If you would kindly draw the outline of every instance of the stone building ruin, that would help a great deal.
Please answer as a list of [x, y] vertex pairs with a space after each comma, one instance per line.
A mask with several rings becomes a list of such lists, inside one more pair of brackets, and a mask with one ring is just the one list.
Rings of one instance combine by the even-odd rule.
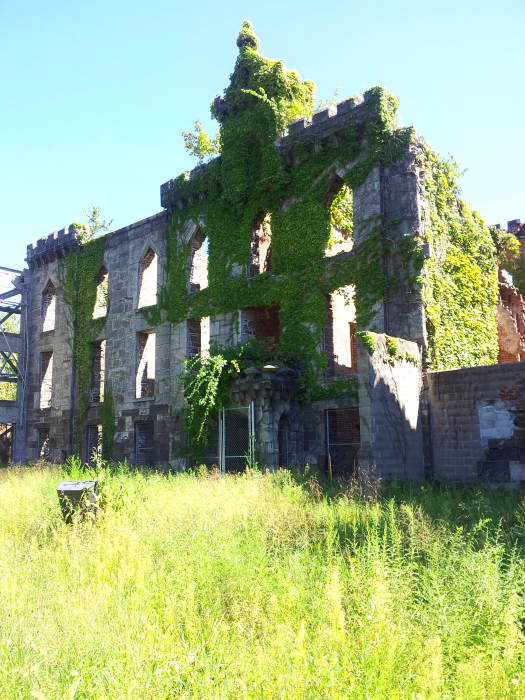
[[[12, 431], [11, 458], [18, 462], [43, 458], [59, 462], [78, 451], [86, 461], [101, 445], [107, 458], [179, 471], [192, 463], [184, 417], [187, 400], [179, 380], [188, 359], [207, 356], [216, 346], [239, 348], [249, 341], [275, 344], [275, 359], [241, 368], [230, 387], [230, 402], [214, 415], [203, 460], [226, 471], [241, 471], [248, 461], [272, 468], [309, 464], [343, 477], [368, 468], [399, 478], [508, 481], [525, 481], [525, 363], [520, 339], [514, 354], [498, 349], [496, 314], [522, 332], [523, 306], [506, 288], [498, 301], [497, 267], [487, 226], [458, 199], [451, 172], [413, 131], [396, 126], [396, 100], [380, 87], [309, 116], [300, 113], [311, 101], [312, 86], [277, 62], [261, 57], [253, 30], [246, 22], [238, 40], [239, 56], [229, 87], [212, 107], [221, 127], [222, 155], [161, 186], [162, 212], [84, 244], [73, 225], [28, 245], [26, 270], [9, 272], [12, 289], [0, 294], [0, 300], [19, 299], [20, 334], [3, 334], [2, 357], [17, 356], [8, 368], [18, 385], [17, 399], [0, 401], [1, 423]], [[472, 270], [469, 290], [462, 286], [463, 270]]]

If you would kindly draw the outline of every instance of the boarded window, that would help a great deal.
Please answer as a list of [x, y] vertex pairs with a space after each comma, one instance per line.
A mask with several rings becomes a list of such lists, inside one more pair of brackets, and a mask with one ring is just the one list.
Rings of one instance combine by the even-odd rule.
[[137, 422], [135, 425], [135, 464], [138, 466], [149, 465], [153, 465], [154, 461], [154, 456], [153, 452], [154, 444], [154, 430], [152, 422]]
[[139, 268], [139, 284], [138, 307], [140, 308], [155, 305], [157, 300], [157, 255], [150, 247], [141, 260]]
[[330, 409], [326, 411], [327, 462], [334, 476], [341, 476], [348, 477], [354, 475], [357, 469], [357, 457], [360, 441], [359, 413], [357, 408], [346, 408], [344, 409]]
[[93, 313], [93, 318], [99, 318], [107, 316], [108, 300], [108, 273], [105, 267], [102, 267], [97, 278], [97, 283], [96, 298]]
[[44, 352], [40, 354], [40, 409], [51, 407], [52, 391], [53, 358], [53, 352]]
[[92, 356], [91, 373], [89, 395], [89, 401], [93, 403], [103, 402], [104, 398], [105, 366], [105, 351], [106, 341], [102, 340], [92, 344], [93, 351]]
[[42, 332], [54, 330], [55, 326], [56, 298], [56, 288], [50, 280], [42, 292], [41, 309]]
[[88, 425], [86, 429], [86, 451], [85, 456], [87, 462], [91, 461], [95, 457], [100, 455], [101, 447], [101, 425]]
[[155, 392], [155, 344], [156, 334], [153, 332], [141, 332], [137, 334], [137, 361], [136, 384], [136, 398], [149, 398], [154, 396]]

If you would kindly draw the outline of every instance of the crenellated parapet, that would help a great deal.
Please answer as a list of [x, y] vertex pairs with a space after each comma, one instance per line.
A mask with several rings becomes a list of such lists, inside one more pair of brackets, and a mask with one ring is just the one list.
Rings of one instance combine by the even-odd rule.
[[[373, 89], [368, 91], [361, 97], [353, 97], [315, 113], [311, 117], [300, 119], [289, 124], [285, 131], [280, 134], [276, 140], [276, 146], [287, 161], [294, 161], [294, 151], [299, 147], [304, 146], [321, 150], [325, 148], [337, 149], [342, 143], [350, 128], [355, 129], [364, 126], [377, 115], [378, 105]], [[215, 163], [215, 159], [207, 164], [198, 166], [178, 178], [172, 179], [161, 185], [160, 191], [161, 199], [161, 206], [171, 211], [183, 211], [186, 207], [207, 196], [204, 174], [209, 166]], [[191, 189], [191, 202], [188, 198], [188, 192]], [[202, 183], [202, 187], [199, 186], [199, 179]], [[191, 188], [187, 187], [191, 183]]]
[[79, 245], [79, 239], [75, 227], [71, 226], [54, 232], [45, 237], [38, 240], [37, 243], [27, 246], [27, 254], [26, 261], [30, 269], [37, 268], [61, 258]]

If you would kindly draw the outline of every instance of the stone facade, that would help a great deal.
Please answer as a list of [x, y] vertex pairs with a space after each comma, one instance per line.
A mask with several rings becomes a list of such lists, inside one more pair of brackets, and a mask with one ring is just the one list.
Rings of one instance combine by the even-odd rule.
[[[213, 211], [207, 223], [204, 204], [210, 196], [204, 173], [231, 172], [231, 161], [224, 157], [160, 186], [162, 212], [107, 235], [102, 263], [94, 283], [97, 287], [92, 318], [104, 319], [99, 336], [90, 338], [92, 360], [87, 413], [82, 413], [78, 371], [74, 366], [75, 320], [64, 296], [64, 259], [81, 245], [73, 228], [63, 229], [28, 247], [26, 272], [20, 282], [26, 311], [22, 323], [24, 382], [17, 400], [19, 460], [44, 458], [60, 462], [79, 448], [83, 459], [89, 460], [102, 434], [113, 433], [111, 458], [176, 471], [189, 466], [183, 417], [187, 402], [179, 381], [187, 359], [210, 350], [211, 345], [235, 346], [250, 339], [279, 341], [287, 330], [285, 304], [295, 312], [302, 335], [317, 332], [311, 344], [321, 362], [307, 367], [318, 374], [310, 394], [301, 392], [301, 373], [308, 365], [299, 357], [294, 369], [273, 364], [244, 368], [231, 387], [232, 406], [216, 414], [205, 461], [236, 472], [248, 462], [270, 467], [312, 464], [336, 477], [373, 469], [381, 475], [420, 480], [426, 476], [463, 481], [479, 479], [525, 480], [521, 443], [525, 363], [427, 374], [422, 360], [428, 343], [422, 287], [417, 278], [417, 263], [440, 255], [424, 242], [429, 216], [421, 143], [389, 123], [389, 154], [382, 153], [380, 143], [370, 150], [379, 129], [385, 127], [386, 95], [378, 88], [289, 125], [271, 145], [285, 184], [265, 210], [251, 213], [243, 231], [254, 228], [246, 255], [228, 250], [224, 239], [230, 235], [230, 218], [217, 240], [213, 241]], [[308, 249], [309, 224], [293, 239], [272, 248], [272, 220], [285, 219], [291, 208], [311, 205], [306, 191], [324, 183], [319, 205], [329, 223], [330, 202], [352, 172], [353, 240], [343, 238], [332, 248], [327, 240], [331, 225], [317, 229], [327, 238]], [[306, 154], [322, 154], [323, 171], [292, 192], [283, 173], [299, 167]], [[291, 305], [287, 294], [300, 276], [316, 290], [314, 317], [304, 321], [297, 293]], [[368, 246], [383, 289], [378, 294], [357, 277]], [[281, 265], [292, 249], [305, 247], [311, 256], [296, 269]], [[363, 329], [368, 342], [356, 339], [357, 293], [362, 293]], [[104, 397], [111, 396], [115, 424], [105, 433]], [[244, 104], [244, 97], [237, 105], [221, 98], [217, 104], [224, 114]], [[515, 313], [515, 303], [509, 292], [499, 313]], [[218, 196], [223, 210], [232, 206], [225, 185]], [[326, 322], [321, 341], [322, 309], [326, 298]], [[177, 263], [178, 287], [173, 287], [173, 263]], [[522, 358], [521, 339], [513, 356], [506, 359]], [[306, 267], [311, 261], [315, 274], [311, 280]], [[264, 288], [261, 300], [249, 291]]]

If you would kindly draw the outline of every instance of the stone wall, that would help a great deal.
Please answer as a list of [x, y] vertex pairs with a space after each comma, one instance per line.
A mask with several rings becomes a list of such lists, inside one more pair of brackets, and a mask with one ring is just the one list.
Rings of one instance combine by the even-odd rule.
[[422, 479], [424, 475], [423, 436], [420, 396], [422, 383], [419, 346], [415, 342], [394, 338], [395, 349], [387, 344], [389, 340], [384, 334], [369, 333], [369, 339], [373, 340], [375, 348], [372, 354], [364, 342], [360, 342], [358, 348], [359, 384], [359, 400], [361, 431], [361, 449], [359, 455], [360, 469], [375, 470], [378, 474], [406, 479]]
[[427, 392], [430, 414], [433, 474], [437, 479], [464, 482], [474, 482], [481, 478], [492, 482], [497, 481], [525, 480], [525, 419], [525, 363], [509, 363], [505, 364], [428, 373], [427, 378]]

